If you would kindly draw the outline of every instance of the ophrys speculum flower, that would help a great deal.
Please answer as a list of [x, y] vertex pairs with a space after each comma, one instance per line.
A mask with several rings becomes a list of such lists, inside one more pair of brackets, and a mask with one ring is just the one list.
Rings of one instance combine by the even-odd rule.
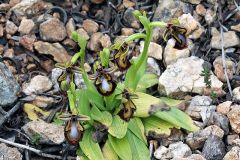
[[124, 90], [122, 94], [123, 98], [123, 104], [122, 102], [123, 107], [119, 112], [118, 114], [121, 118], [122, 119], [126, 121], [129, 121], [133, 116], [136, 109], [136, 107], [134, 103], [132, 101], [133, 98], [138, 98], [137, 95], [129, 93], [129, 91], [125, 89]]
[[113, 50], [114, 54], [114, 62], [117, 66], [120, 71], [124, 71], [128, 69], [131, 65], [130, 58], [131, 60], [131, 55], [129, 53], [129, 46], [128, 44], [124, 42], [120, 47], [119, 49], [115, 49]]
[[57, 63], [56, 66], [57, 67], [63, 70], [63, 71], [60, 76], [59, 76], [57, 80], [58, 80], [59, 85], [63, 91], [67, 91], [70, 87], [70, 83], [73, 82], [74, 82], [74, 74], [77, 73], [81, 73], [81, 69], [77, 67], [73, 66], [74, 65], [69, 62], [65, 62], [67, 63]]
[[80, 122], [81, 121], [89, 120], [89, 117], [85, 116], [82, 115], [82, 116], [72, 114], [68, 114], [66, 115], [60, 116], [60, 119], [66, 120], [64, 130], [64, 134], [65, 138], [69, 144], [73, 145], [77, 145], [82, 138], [84, 130], [84, 129]]
[[94, 84], [100, 94], [104, 96], [108, 96], [112, 94], [114, 91], [116, 87], [117, 86], [115, 81], [113, 80], [112, 76], [107, 70], [107, 69], [106, 69], [101, 68], [97, 69], [96, 73], [93, 77], [95, 80]]
[[186, 37], [187, 30], [184, 28], [179, 26], [179, 22], [177, 21], [173, 22], [169, 22], [167, 25], [166, 29], [164, 33], [163, 38], [166, 40], [170, 38], [173, 38], [176, 42], [174, 48], [179, 49], [183, 49], [187, 47], [187, 35]]

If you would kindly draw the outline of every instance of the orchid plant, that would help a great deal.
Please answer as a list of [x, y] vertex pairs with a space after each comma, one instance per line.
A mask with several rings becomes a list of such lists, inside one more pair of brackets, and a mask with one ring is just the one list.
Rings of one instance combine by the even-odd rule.
[[[144, 27], [145, 33], [137, 33], [130, 36], [124, 40], [116, 42], [110, 49], [105, 48], [100, 53], [100, 60], [98, 64], [94, 65], [94, 75], [88, 75], [84, 69], [84, 60], [87, 41], [74, 31], [71, 38], [77, 42], [80, 47], [80, 51], [75, 54], [69, 63], [59, 66], [68, 66], [61, 78], [61, 88], [67, 91], [70, 109], [72, 113], [65, 126], [65, 135], [67, 142], [74, 145], [79, 144], [79, 148], [77, 154], [84, 160], [116, 160], [120, 159], [129, 160], [146, 160], [151, 158], [147, 138], [150, 136], [157, 138], [163, 135], [170, 135], [172, 128], [184, 129], [191, 132], [198, 130], [189, 116], [177, 108], [183, 101], [171, 99], [164, 97], [158, 98], [146, 93], [146, 89], [157, 84], [158, 80], [156, 76], [152, 74], [145, 73], [148, 55], [148, 50], [152, 36], [154, 27], [166, 27], [165, 38], [174, 36], [181, 47], [185, 46], [185, 30], [175, 25], [170, 25], [164, 22], [150, 22], [147, 17], [145, 12], [134, 11], [134, 15]], [[142, 52], [135, 58], [133, 58], [132, 51], [129, 46], [131, 42], [140, 39], [144, 41], [144, 47]], [[76, 70], [82, 74], [86, 87], [85, 89], [76, 89], [73, 82], [72, 73]], [[125, 73], [124, 81], [116, 81], [114, 75], [115, 70]], [[80, 67], [75, 67], [80, 63]]]

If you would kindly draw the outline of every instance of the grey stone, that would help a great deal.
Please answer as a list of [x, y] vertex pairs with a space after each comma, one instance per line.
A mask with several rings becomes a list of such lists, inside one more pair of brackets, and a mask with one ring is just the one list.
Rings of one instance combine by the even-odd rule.
[[224, 115], [220, 113], [214, 112], [211, 116], [208, 123], [210, 125], [216, 125], [223, 129], [224, 130], [224, 134], [227, 135], [228, 135], [229, 131], [229, 121], [227, 117], [227, 116]]
[[13, 147], [9, 147], [6, 145], [2, 143], [0, 143], [0, 160], [22, 160], [23, 158], [22, 154], [18, 151], [18, 149]]
[[201, 3], [202, 0], [181, 0], [184, 2], [193, 4], [197, 4]]
[[[233, 31], [227, 31], [229, 32], [224, 32], [223, 34], [224, 44], [224, 48], [235, 47], [240, 45], [240, 40], [236, 33]], [[221, 34], [219, 33], [214, 35], [213, 35], [211, 40], [211, 44], [210, 44], [212, 48], [217, 49], [221, 49]]]
[[207, 122], [211, 116], [214, 111], [215, 111], [216, 107], [215, 105], [211, 105], [212, 101], [210, 97], [206, 96], [196, 96], [194, 97], [193, 97], [189, 106], [187, 107], [186, 112], [189, 115], [194, 119], [198, 120], [201, 119], [204, 121], [202, 122]]
[[6, 68], [5, 64], [0, 62], [0, 106], [5, 106], [10, 105], [16, 101], [17, 97], [17, 93], [19, 92], [20, 88], [19, 84], [16, 81], [14, 77], [7, 67]]
[[34, 135], [39, 134], [40, 136], [39, 144], [61, 144], [64, 140], [64, 128], [63, 126], [59, 126], [55, 124], [51, 123], [47, 123], [41, 120], [37, 121], [33, 121], [29, 122], [22, 127], [22, 129], [29, 137], [33, 137]]
[[201, 149], [203, 147], [204, 143], [210, 135], [212, 135], [216, 136], [220, 138], [223, 138], [224, 134], [224, 131], [222, 129], [215, 125], [211, 125], [213, 126], [208, 126], [208, 127], [202, 130], [200, 130], [194, 133], [189, 133], [187, 137], [186, 138], [186, 143], [190, 146], [192, 150]]
[[155, 74], [159, 76], [160, 76], [161, 72], [157, 62], [156, 61], [156, 60], [150, 57], [147, 59], [147, 68], [146, 72]]
[[222, 160], [226, 152], [225, 150], [225, 146], [221, 138], [220, 138], [216, 136], [209, 136], [204, 145], [202, 153], [204, 157], [208, 160]]
[[181, 142], [177, 142], [169, 145], [169, 149], [173, 156], [173, 159], [177, 158], [181, 158], [190, 156], [192, 153], [192, 152], [188, 145], [183, 143], [184, 142], [179, 141]]

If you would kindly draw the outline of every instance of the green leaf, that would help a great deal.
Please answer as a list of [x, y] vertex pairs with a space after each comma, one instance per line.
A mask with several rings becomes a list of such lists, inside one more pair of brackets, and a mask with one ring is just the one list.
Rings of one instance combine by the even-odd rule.
[[146, 134], [149, 135], [149, 133], [153, 133], [157, 135], [170, 135], [171, 131], [171, 127], [172, 128], [176, 127], [172, 124], [156, 117], [151, 116], [151, 117], [146, 118], [142, 118], [142, 119], [145, 129]]
[[185, 101], [182, 100], [177, 100], [166, 97], [160, 97], [160, 100], [167, 104], [167, 105], [174, 106], [175, 106], [179, 105]]
[[168, 111], [160, 111], [156, 113], [155, 112], [155, 116], [168, 122], [174, 125], [185, 129], [189, 131], [195, 132], [196, 131], [199, 129], [198, 127], [194, 125], [192, 120], [188, 115], [177, 108], [175, 107], [170, 107], [172, 108]]
[[26, 103], [25, 102], [23, 109], [26, 114], [27, 114], [29, 119], [34, 121], [35, 120], [45, 119], [49, 116], [50, 112], [43, 111], [43, 110], [36, 106], [32, 104]]
[[113, 118], [112, 124], [111, 125], [108, 130], [109, 133], [113, 136], [120, 139], [121, 138], [123, 138], [126, 134], [128, 126], [128, 123], [123, 120], [117, 115], [116, 114]]
[[103, 155], [106, 160], [118, 160], [119, 159], [117, 154], [114, 150], [109, 141], [110, 140], [107, 140], [102, 149]]
[[129, 130], [133, 133], [147, 145], [147, 142], [146, 137], [144, 133], [144, 126], [140, 118], [135, 117], [131, 119], [128, 126]]
[[108, 138], [110, 143], [112, 147], [119, 157], [123, 160], [132, 160], [132, 155], [130, 146], [128, 140], [127, 136], [126, 136], [121, 139], [116, 138], [110, 135], [108, 135]]
[[135, 105], [136, 106], [136, 110], [134, 114], [135, 117], [146, 117], [150, 116], [151, 105], [156, 104], [157, 104], [161, 103], [160, 99], [144, 93], [140, 92], [136, 92], [135, 94], [139, 97], [135, 99], [132, 99], [132, 101]]
[[158, 76], [154, 74], [151, 74], [147, 73], [149, 74], [144, 74], [140, 80], [137, 87], [138, 91], [140, 88], [140, 90], [149, 88], [157, 84], [158, 84]]
[[121, 104], [122, 96], [121, 92], [122, 93], [124, 89], [124, 87], [122, 83], [118, 83], [116, 88], [114, 92], [109, 96], [105, 96], [104, 98], [106, 106], [106, 109], [110, 111], [111, 110], [112, 110], [117, 107]]
[[91, 115], [92, 119], [93, 119], [99, 122], [108, 127], [112, 124], [112, 116], [109, 112], [105, 111], [101, 112], [97, 107], [93, 106], [91, 110]]
[[[134, 116], [139, 117], [147, 117], [151, 115], [149, 114], [153, 114], [158, 117], [174, 125], [185, 129], [189, 131], [195, 131], [199, 129], [193, 124], [193, 123], [192, 119], [185, 113], [175, 107], [172, 107], [167, 104], [178, 104], [181, 102], [173, 100], [172, 100], [168, 98], [164, 98], [160, 99], [144, 93], [139, 92], [135, 92], [138, 97], [137, 99], [132, 99], [132, 100], [136, 107], [136, 112], [135, 110]], [[170, 110], [166, 111], [160, 111], [161, 109], [161, 107], [170, 107]], [[156, 106], [158, 107], [153, 107], [153, 105]]]
[[95, 104], [99, 109], [104, 110], [105, 110], [104, 100], [102, 96], [96, 91], [95, 90], [91, 90], [89, 89], [87, 93], [89, 100], [91, 104]]
[[130, 131], [127, 132], [128, 142], [129, 142], [132, 153], [132, 160], [150, 160], [150, 153], [148, 149], [146, 144], [137, 137]]
[[108, 66], [109, 61], [110, 53], [109, 49], [105, 48], [104, 47], [103, 51], [100, 52], [100, 57], [102, 65], [102, 66], [106, 68], [107, 66], [108, 68]]
[[85, 130], [82, 141], [80, 142], [80, 146], [84, 154], [91, 160], [104, 160], [104, 158], [100, 148], [99, 144], [94, 142], [92, 139], [92, 133], [91, 129], [87, 129], [89, 130]]
[[90, 105], [87, 95], [86, 89], [81, 89], [83, 90], [76, 90], [76, 100], [78, 112], [80, 114], [90, 116]]
[[147, 59], [143, 60], [145, 61], [139, 68], [137, 64], [139, 63], [140, 59], [140, 58], [144, 58], [141, 53], [141, 55], [140, 56], [133, 60], [132, 59], [132, 64], [130, 68], [128, 70], [126, 74], [125, 80], [124, 83], [127, 88], [133, 88], [131, 89], [135, 90], [139, 82], [139, 81], [144, 74], [145, 72], [147, 61], [146, 61]]

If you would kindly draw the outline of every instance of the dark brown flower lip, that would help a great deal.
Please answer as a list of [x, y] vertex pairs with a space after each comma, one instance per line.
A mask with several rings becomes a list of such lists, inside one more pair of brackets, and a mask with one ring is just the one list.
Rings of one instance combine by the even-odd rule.
[[[99, 93], [104, 96], [109, 96], [114, 92], [117, 85], [115, 81], [113, 79], [111, 75], [112, 74], [106, 73], [102, 70], [100, 70], [97, 77], [96, 78], [94, 84]], [[107, 91], [106, 88], [109, 88]], [[102, 87], [106, 87], [105, 89]]]
[[174, 48], [179, 49], [179, 50], [183, 49], [187, 47], [187, 35], [186, 37], [187, 30], [184, 28], [177, 25], [172, 24], [174, 23], [169, 23], [166, 28], [164, 35], [165, 38], [170, 39], [168, 38], [173, 38], [176, 42]]
[[[78, 119], [78, 116], [76, 115], [72, 115], [70, 119], [70, 120], [67, 121], [64, 128], [64, 135], [67, 142], [72, 145], [77, 145], [78, 143], [82, 138], [84, 129], [83, 128]], [[75, 135], [74, 136], [74, 137], [70, 134], [77, 134]], [[75, 133], [70, 133], [73, 132]], [[75, 131], [72, 131], [73, 130]]]

